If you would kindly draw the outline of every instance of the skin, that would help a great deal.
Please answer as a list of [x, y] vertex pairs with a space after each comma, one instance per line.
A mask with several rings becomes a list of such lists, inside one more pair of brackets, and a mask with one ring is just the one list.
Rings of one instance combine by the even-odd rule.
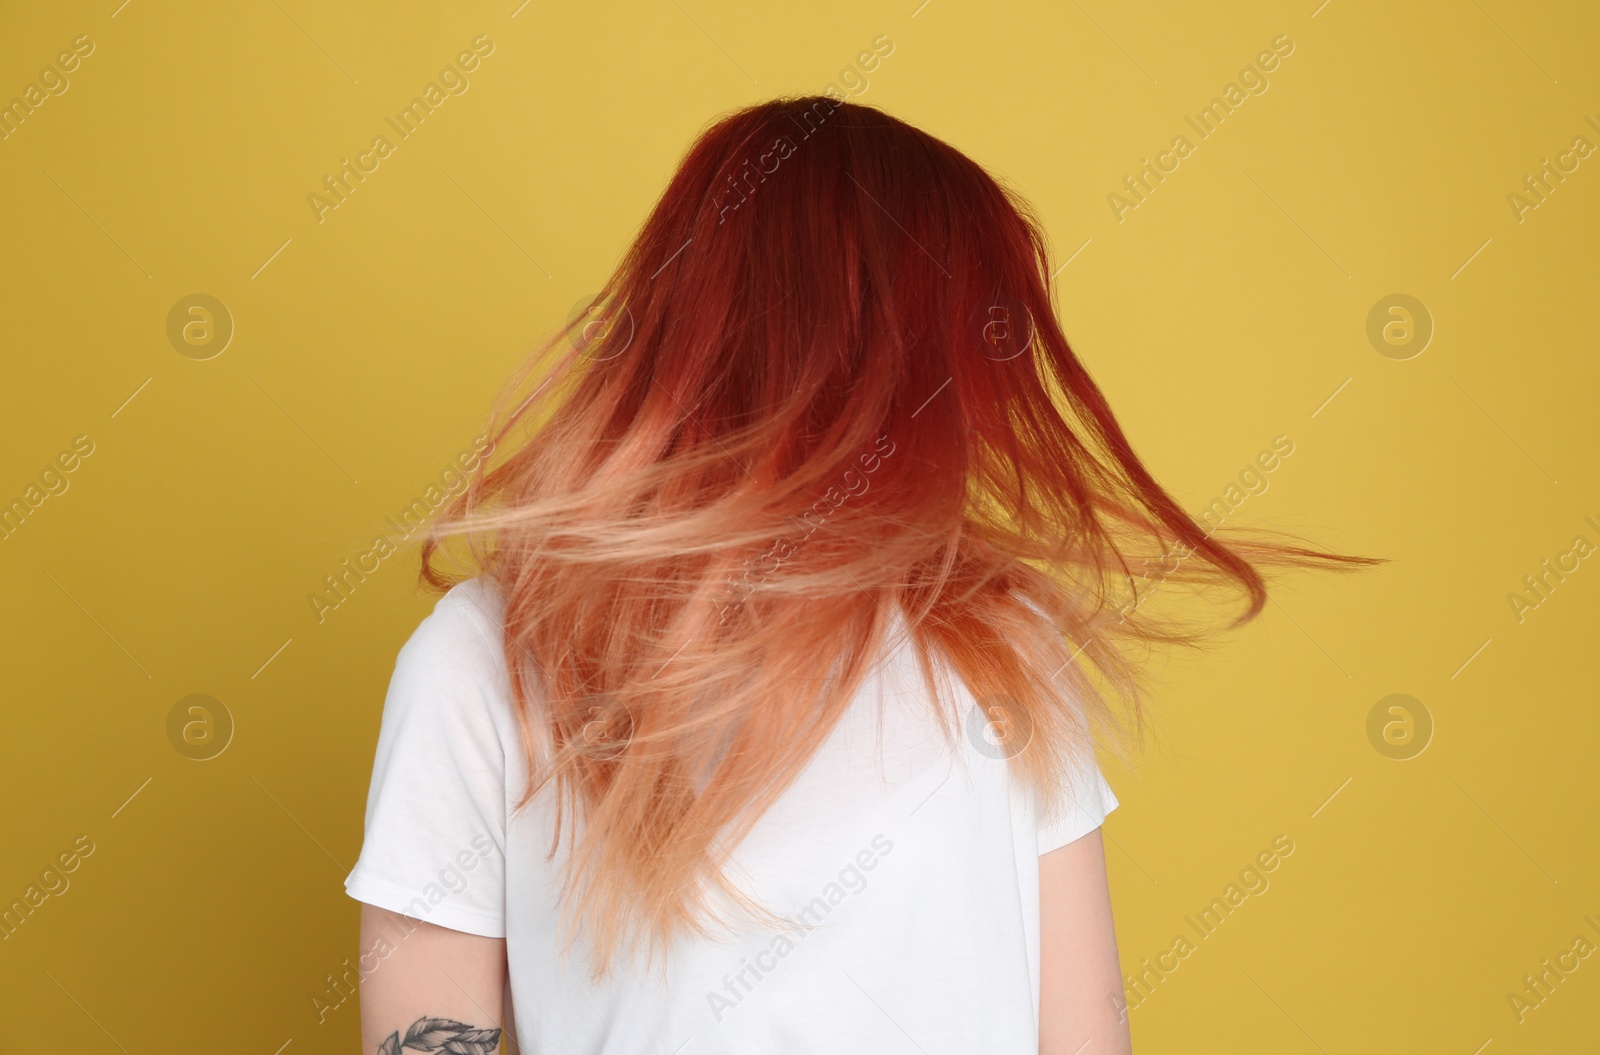
[[[1132, 1055], [1129, 1026], [1109, 996], [1121, 997], [1122, 986], [1101, 833], [1098, 829], [1040, 857], [1040, 1055]], [[419, 1019], [443, 1019], [473, 1030], [502, 1029], [509, 1055], [517, 1053], [506, 997], [507, 966], [505, 939], [481, 937], [413, 920], [371, 905], [361, 906], [361, 944], [364, 974], [360, 989], [363, 1052], [373, 1055], [396, 1032], [403, 1038]]]
[[1100, 828], [1040, 857], [1040, 1055], [1132, 1055], [1131, 1036], [1125, 1013], [1120, 1011], [1123, 990]]
[[[364, 955], [363, 978], [360, 986], [362, 1052], [372, 1055], [396, 1032], [403, 1039], [418, 1019], [443, 1019], [473, 1030], [501, 1030], [506, 1033], [506, 1052], [515, 1055], [514, 1026], [505, 1015], [507, 964], [504, 939], [474, 935], [415, 920], [363, 903], [361, 913], [361, 948]], [[485, 1051], [491, 1055], [500, 1048], [497, 1041]]]

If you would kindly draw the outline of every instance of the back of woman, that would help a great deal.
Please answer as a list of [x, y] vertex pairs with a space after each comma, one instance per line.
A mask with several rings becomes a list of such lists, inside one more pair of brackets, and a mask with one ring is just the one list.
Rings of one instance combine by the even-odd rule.
[[611, 280], [506, 386], [486, 431], [494, 450], [424, 546], [424, 579], [445, 594], [401, 652], [385, 705], [360, 860], [346, 884], [364, 908], [363, 955], [383, 961], [363, 982], [363, 1040], [373, 1051], [493, 1051], [504, 1034], [532, 1053], [911, 1052], [1118, 1052], [1130, 1048], [1098, 825], [1117, 804], [1093, 757], [1139, 729], [1138, 649], [1150, 642], [1195, 642], [1200, 631], [1158, 616], [1151, 595], [1221, 586], [1243, 589], [1254, 617], [1266, 599], [1258, 563], [1348, 566], [1368, 562], [1260, 537], [1225, 544], [1183, 512], [1141, 464], [1055, 318], [1047, 241], [1023, 202], [950, 145], [872, 107], [815, 97], [767, 102], [720, 119], [694, 143]]

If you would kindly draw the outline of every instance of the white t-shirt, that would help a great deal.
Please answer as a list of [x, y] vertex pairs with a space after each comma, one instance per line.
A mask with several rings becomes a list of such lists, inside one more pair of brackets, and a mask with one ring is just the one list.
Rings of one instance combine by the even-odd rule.
[[[1039, 856], [1087, 834], [1119, 803], [1091, 758], [1075, 771], [1076, 798], [1062, 818], [1045, 821], [999, 751], [963, 734], [953, 755], [930, 709], [902, 619], [897, 620], [886, 655], [816, 756], [734, 851], [728, 877], [770, 910], [804, 925], [796, 931], [760, 930], [751, 920], [735, 938], [682, 940], [672, 948], [666, 982], [619, 957], [617, 973], [597, 988], [588, 984], [583, 938], [570, 964], [560, 961], [556, 906], [568, 832], [550, 861], [553, 782], [513, 817], [526, 774], [500, 637], [503, 601], [482, 576], [449, 590], [400, 651], [385, 703], [367, 807], [363, 850], [344, 887], [355, 899], [455, 930], [506, 939], [513, 1021], [526, 1055], [748, 1055], [752, 1053], [1038, 1055]], [[951, 678], [965, 713], [974, 703], [959, 678]]]

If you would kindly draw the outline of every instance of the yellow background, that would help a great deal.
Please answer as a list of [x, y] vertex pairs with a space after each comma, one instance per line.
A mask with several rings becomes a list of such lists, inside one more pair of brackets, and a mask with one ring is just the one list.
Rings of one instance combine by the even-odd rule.
[[[1520, 1024], [1506, 995], [1600, 920], [1595, 642], [1600, 563], [1589, 558], [1519, 624], [1506, 597], [1600, 519], [1594, 408], [1599, 157], [1590, 158], [1520, 223], [1506, 196], [1600, 117], [1593, 5], [1482, 0], [1005, 4], [941, 0], [819, 5], [659, 0], [622, 5], [466, 3], [428, 11], [270, 0], [238, 4], [102, 2], [13, 7], [0, 26], [0, 102], [17, 94], [80, 33], [96, 42], [67, 89], [0, 144], [5, 371], [0, 500], [18, 498], [74, 436], [91, 436], [95, 450], [0, 548], [6, 686], [2, 900], [8, 903], [81, 834], [96, 850], [0, 949], [6, 1051], [44, 1035], [61, 1051], [350, 1052], [358, 1043], [355, 1000], [317, 1020], [310, 999], [356, 950], [357, 908], [340, 886], [356, 855], [382, 697], [397, 648], [433, 602], [414, 587], [414, 550], [392, 557], [319, 625], [306, 598], [467, 447], [500, 378], [612, 268], [688, 143], [714, 114], [779, 93], [823, 91], [881, 34], [895, 43], [859, 96], [945, 137], [1034, 201], [1056, 247], [1065, 327], [1158, 476], [1198, 513], [1279, 433], [1297, 446], [1230, 523], [1270, 523], [1394, 563], [1356, 577], [1294, 576], [1255, 625], [1154, 670], [1155, 735], [1137, 770], [1106, 769], [1123, 803], [1105, 830], [1125, 970], [1188, 934], [1199, 946], [1131, 1015], [1140, 1052], [1559, 1052], [1588, 1050], [1600, 1026], [1600, 957], [1589, 958]], [[471, 80], [319, 224], [305, 198], [481, 33], [496, 44]], [[1158, 149], [1281, 33], [1296, 43], [1270, 80], [1120, 223], [1106, 196]], [[179, 355], [165, 333], [172, 305], [193, 292], [218, 297], [237, 327], [225, 352], [204, 362]], [[237, 724], [226, 752], [194, 762], [168, 742], [167, 714], [192, 692], [217, 697]], [[1420, 356], [1381, 356], [1365, 337], [1368, 309], [1393, 292], [1423, 301], [1437, 330]], [[1281, 833], [1297, 848], [1217, 934], [1201, 942], [1185, 924]], [[1368, 741], [1367, 713], [1391, 692], [1420, 699], [1436, 726], [1425, 752], [1402, 762]]]

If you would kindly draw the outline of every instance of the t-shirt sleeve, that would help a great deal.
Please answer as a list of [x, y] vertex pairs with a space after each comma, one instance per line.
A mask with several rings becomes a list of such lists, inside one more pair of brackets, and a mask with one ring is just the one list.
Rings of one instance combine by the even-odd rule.
[[[1118, 806], [1119, 802], [1100, 770], [1091, 748], [1081, 748], [1073, 752], [1068, 785], [1063, 790], [1058, 810], [1048, 816], [1041, 807], [1038, 817], [1038, 853], [1042, 855], [1074, 841], [1101, 826], [1105, 817]], [[1044, 610], [1031, 599], [1019, 595], [1019, 599], [1043, 618]]]
[[1066, 845], [1089, 833], [1102, 824], [1106, 816], [1118, 806], [1119, 802], [1100, 770], [1091, 753], [1075, 754], [1070, 787], [1063, 790], [1060, 806], [1054, 814], [1047, 816], [1041, 809], [1038, 831], [1038, 854], [1042, 855]]
[[481, 579], [461, 584], [449, 591], [415, 630], [398, 655], [386, 695], [365, 813], [364, 836], [360, 857], [345, 882], [345, 891], [357, 900], [455, 930], [491, 937], [504, 937], [507, 751], [518, 749], [508, 703], [509, 689], [499, 637], [497, 598]]

